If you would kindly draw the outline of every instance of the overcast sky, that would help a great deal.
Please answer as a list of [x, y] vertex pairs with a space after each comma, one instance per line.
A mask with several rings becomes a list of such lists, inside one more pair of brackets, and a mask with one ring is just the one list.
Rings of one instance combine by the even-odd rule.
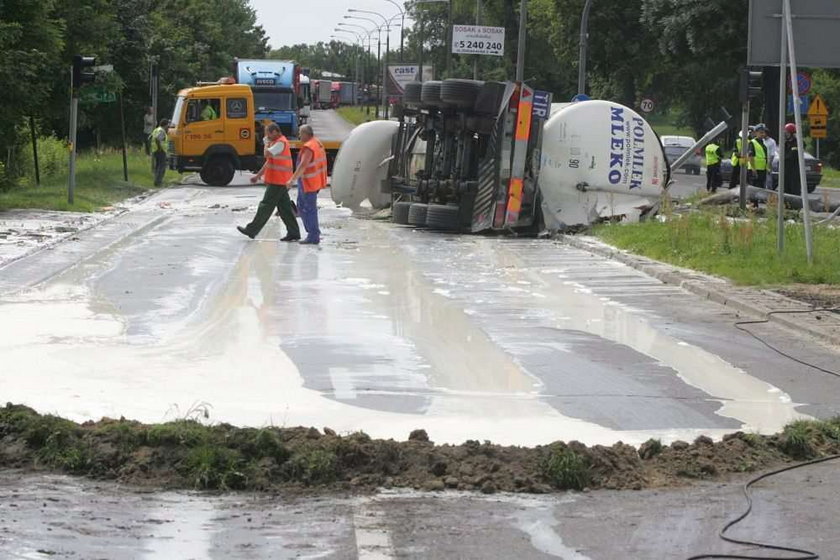
[[[330, 42], [330, 35], [345, 36], [347, 40], [355, 42], [355, 38], [347, 33], [337, 33], [333, 31], [339, 22], [358, 24], [370, 30], [373, 26], [372, 22], [343, 19], [343, 15], [348, 14], [347, 8], [361, 9], [379, 12], [388, 18], [399, 13], [396, 7], [386, 0], [250, 0], [252, 7], [256, 10], [258, 22], [265, 30], [269, 38], [269, 43], [273, 48], [301, 43], [316, 43], [320, 41]], [[391, 43], [392, 48], [399, 43], [399, 27], [392, 28]], [[378, 17], [367, 14], [352, 14], [377, 20]], [[402, 5], [402, 0], [395, 0], [397, 4]], [[393, 21], [399, 25], [398, 18]], [[354, 28], [347, 28], [357, 31], [362, 31]]]

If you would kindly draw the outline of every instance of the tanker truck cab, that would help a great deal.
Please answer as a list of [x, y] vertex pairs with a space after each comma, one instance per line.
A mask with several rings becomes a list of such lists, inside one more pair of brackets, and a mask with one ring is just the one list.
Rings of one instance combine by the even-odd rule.
[[254, 100], [251, 88], [245, 85], [220, 83], [185, 89], [179, 92], [169, 129], [169, 167], [180, 172], [198, 171], [204, 183], [214, 186], [223, 186], [230, 183], [236, 170], [256, 170], [262, 165], [262, 152], [258, 145], [262, 137], [255, 132]]

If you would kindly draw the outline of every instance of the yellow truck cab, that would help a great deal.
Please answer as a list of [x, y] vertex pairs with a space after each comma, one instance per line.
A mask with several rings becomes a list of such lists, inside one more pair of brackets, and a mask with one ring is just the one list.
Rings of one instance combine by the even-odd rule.
[[[213, 186], [224, 186], [230, 183], [236, 170], [258, 171], [263, 163], [263, 148], [264, 124], [255, 120], [254, 98], [250, 86], [221, 81], [217, 83], [205, 84], [181, 90], [178, 95], [168, 133], [168, 166], [180, 172], [198, 171], [203, 182]], [[331, 163], [341, 142], [324, 142]], [[293, 153], [300, 147], [300, 140], [289, 138]]]

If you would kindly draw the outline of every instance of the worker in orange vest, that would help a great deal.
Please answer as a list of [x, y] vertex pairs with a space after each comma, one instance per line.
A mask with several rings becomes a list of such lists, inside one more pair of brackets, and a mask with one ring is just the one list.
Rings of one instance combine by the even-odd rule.
[[317, 205], [318, 192], [327, 185], [327, 163], [326, 152], [322, 144], [314, 135], [311, 125], [304, 125], [299, 128], [299, 135], [303, 145], [299, 151], [296, 169], [294, 174], [287, 183], [290, 188], [295, 185], [299, 188], [297, 201], [298, 211], [308, 236], [300, 244], [320, 244], [320, 231], [318, 222]]
[[265, 162], [261, 169], [251, 179], [251, 183], [257, 183], [263, 176], [266, 187], [263, 198], [259, 204], [256, 214], [251, 222], [244, 227], [237, 225], [237, 230], [252, 239], [259, 233], [271, 216], [275, 207], [287, 229], [287, 234], [280, 240], [289, 242], [300, 240], [300, 230], [293, 211], [288, 189], [288, 184], [294, 173], [290, 144], [277, 124], [273, 123], [266, 127], [267, 137], [264, 154]]

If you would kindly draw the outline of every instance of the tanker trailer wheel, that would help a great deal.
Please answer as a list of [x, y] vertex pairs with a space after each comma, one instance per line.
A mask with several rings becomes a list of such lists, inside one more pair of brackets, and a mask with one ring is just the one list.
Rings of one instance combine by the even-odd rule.
[[206, 184], [212, 186], [226, 186], [232, 181], [235, 171], [233, 163], [229, 157], [223, 156], [213, 156], [204, 165], [199, 173], [201, 180]]
[[413, 81], [406, 84], [404, 92], [403, 100], [406, 105], [418, 105], [421, 103], [422, 83], [417, 81]]
[[460, 224], [459, 220], [460, 208], [456, 205], [440, 205], [434, 204], [428, 206], [426, 221], [427, 227], [437, 230], [444, 231], [456, 231], [460, 229]]
[[422, 83], [421, 96], [421, 102], [423, 107], [438, 108], [443, 108], [445, 105], [440, 96], [441, 92], [441, 81], [431, 80], [433, 81], [427, 81]]
[[411, 203], [408, 214], [407, 223], [410, 225], [418, 226], [422, 227], [426, 225], [427, 211], [429, 205], [421, 203]]
[[393, 223], [404, 225], [409, 224], [409, 213], [412, 203], [407, 201], [400, 201], [392, 204], [392, 219]]
[[461, 109], [471, 109], [475, 102], [483, 84], [481, 81], [462, 79], [445, 79], [440, 86], [440, 97], [443, 102]]

